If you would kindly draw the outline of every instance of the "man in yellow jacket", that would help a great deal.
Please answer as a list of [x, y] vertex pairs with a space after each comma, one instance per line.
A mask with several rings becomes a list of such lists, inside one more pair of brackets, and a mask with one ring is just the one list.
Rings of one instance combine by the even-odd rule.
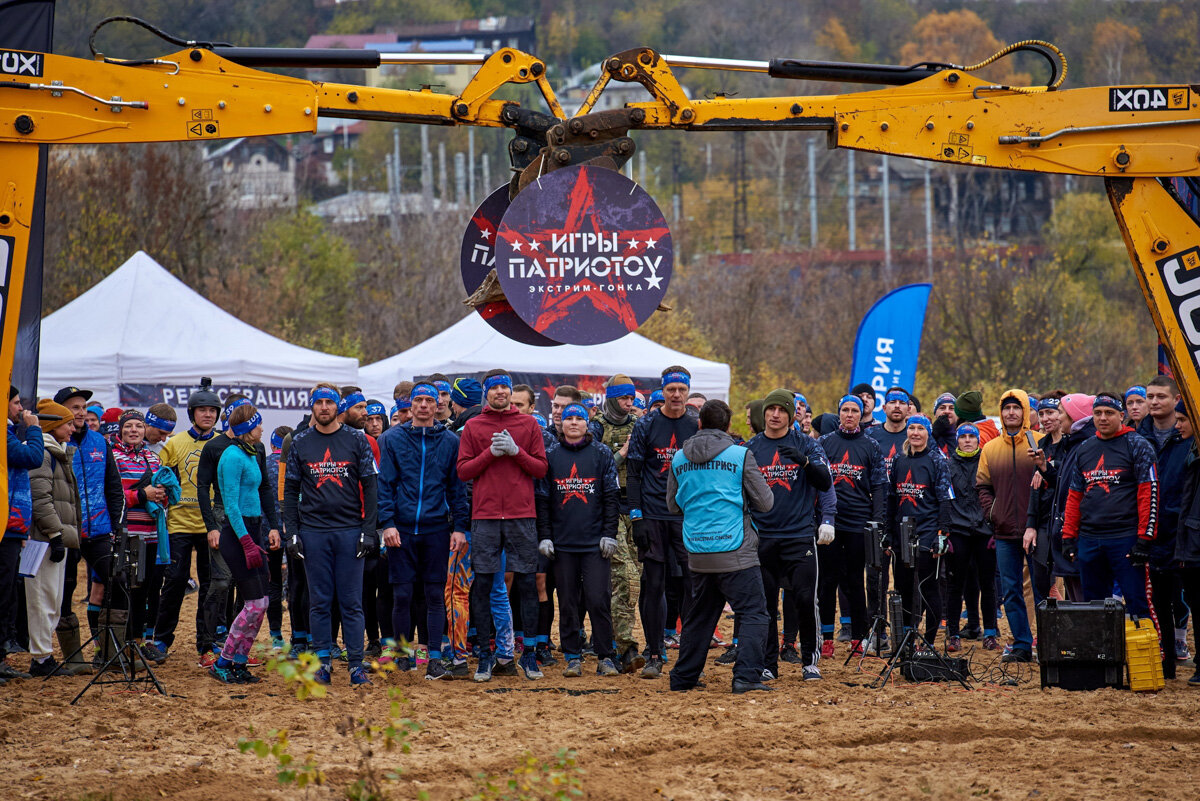
[[1043, 436], [1030, 430], [1031, 411], [1027, 393], [1018, 389], [1010, 389], [1000, 397], [1001, 434], [983, 446], [979, 462], [976, 484], [985, 518], [992, 530], [1005, 612], [1014, 641], [1012, 649], [1002, 661], [1017, 662], [1032, 662], [1032, 634], [1023, 593], [1023, 574], [1026, 550], [1023, 540], [1032, 478], [1036, 468], [1031, 452]]

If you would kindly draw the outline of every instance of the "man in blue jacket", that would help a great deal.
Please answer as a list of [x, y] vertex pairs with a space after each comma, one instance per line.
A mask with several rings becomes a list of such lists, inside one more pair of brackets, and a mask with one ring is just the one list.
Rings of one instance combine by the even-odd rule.
[[728, 601], [739, 621], [739, 644], [732, 682], [733, 693], [771, 689], [762, 683], [768, 616], [758, 550], [758, 538], [750, 517], [750, 508], [762, 514], [772, 510], [775, 499], [750, 449], [735, 444], [727, 432], [731, 417], [729, 405], [716, 399], [704, 402], [699, 413], [699, 432], [687, 439], [672, 458], [667, 476], [666, 507], [672, 514], [682, 514], [682, 539], [687, 555], [693, 602], [685, 610], [678, 663], [669, 676], [672, 691], [686, 691], [698, 686], [712, 634]]
[[16, 677], [27, 678], [29, 674], [16, 670], [4, 661], [8, 653], [16, 648], [18, 603], [17, 590], [17, 576], [20, 557], [32, 520], [32, 497], [28, 471], [41, 465], [43, 457], [43, 439], [37, 416], [24, 409], [16, 387], [10, 387], [8, 404], [7, 451], [9, 514], [4, 535], [0, 540], [0, 682]]
[[[465, 673], [465, 660], [460, 667], [442, 661], [441, 645], [446, 619], [444, 593], [450, 552], [459, 553], [466, 551], [469, 514], [466, 489], [457, 472], [459, 438], [435, 418], [438, 406], [438, 389], [430, 383], [417, 383], [410, 393], [412, 421], [388, 430], [380, 440], [379, 523], [382, 529], [393, 593], [393, 629], [398, 635], [409, 630], [413, 585], [418, 580], [423, 583], [427, 616], [429, 658], [425, 677], [430, 680], [451, 679], [454, 667]], [[412, 656], [401, 656], [397, 666], [404, 671], [412, 668]]]

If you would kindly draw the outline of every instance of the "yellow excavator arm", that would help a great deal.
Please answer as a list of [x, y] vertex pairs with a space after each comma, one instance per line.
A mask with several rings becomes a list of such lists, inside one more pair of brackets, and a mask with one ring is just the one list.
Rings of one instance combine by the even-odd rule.
[[[648, 48], [631, 49], [605, 60], [599, 80], [575, 116], [567, 118], [547, 80], [544, 61], [514, 49], [502, 49], [489, 55], [383, 54], [370, 51], [192, 47], [159, 58], [136, 61], [88, 60], [38, 53], [18, 53], [23, 70], [0, 76], [0, 267], [4, 268], [0, 370], [11, 375], [40, 145], [183, 141], [314, 132], [319, 116], [424, 124], [509, 127], [516, 135], [508, 151], [518, 174], [510, 190], [517, 193], [537, 175], [579, 162], [617, 167], [634, 152], [627, 132], [637, 129], [826, 131], [831, 146], [962, 165], [1103, 177], [1160, 337], [1190, 408], [1200, 399], [1200, 327], [1193, 315], [1200, 306], [1200, 227], [1160, 178], [1200, 175], [1200, 85], [1059, 89], [1067, 64], [1054, 46], [1030, 41], [1005, 49], [1037, 52], [1051, 63], [1052, 79], [1043, 87], [1001, 87], [978, 78], [974, 68], [940, 63], [901, 67], [787, 60], [739, 61], [662, 55]], [[477, 73], [459, 95], [307, 81], [263, 70], [272, 67], [371, 67], [383, 64], [436, 64], [477, 63]], [[877, 84], [884, 88], [836, 95], [689, 99], [673, 71], [684, 68], [760, 72], [774, 77]], [[614, 110], [592, 112], [608, 82], [641, 82], [653, 99]], [[547, 109], [534, 111], [495, 97], [506, 84], [536, 84]]]

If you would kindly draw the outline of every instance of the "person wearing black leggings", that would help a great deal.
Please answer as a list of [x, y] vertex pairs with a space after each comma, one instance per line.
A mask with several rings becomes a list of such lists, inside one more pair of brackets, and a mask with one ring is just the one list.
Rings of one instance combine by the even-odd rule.
[[961, 650], [960, 621], [964, 590], [970, 578], [975, 577], [982, 603], [984, 650], [999, 650], [994, 576], [996, 567], [994, 548], [990, 547], [991, 534], [984, 519], [976, 487], [977, 470], [980, 450], [978, 428], [970, 423], [963, 423], [957, 428], [956, 449], [948, 456], [948, 467], [954, 496], [950, 507], [948, 604], [946, 612], [947, 633], [946, 650], [953, 653]]

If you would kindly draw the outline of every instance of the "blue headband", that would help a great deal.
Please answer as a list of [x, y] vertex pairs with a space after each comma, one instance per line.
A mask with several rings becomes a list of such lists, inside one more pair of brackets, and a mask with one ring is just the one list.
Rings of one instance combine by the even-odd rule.
[[646, 409], [646, 402], [641, 398], [635, 395], [634, 400], [634, 406], [639, 409]]
[[1038, 403], [1038, 409], [1053, 409], [1057, 410], [1060, 409], [1061, 403], [1060, 399], [1051, 397], [1049, 398], [1041, 399]]
[[572, 403], [565, 408], [562, 413], [562, 419], [565, 420], [570, 417], [578, 417], [588, 421], [589, 415], [587, 410], [582, 404]]
[[907, 421], [907, 426], [916, 425], [920, 425], [925, 428], [928, 434], [932, 437], [932, 424], [928, 417], [920, 414], [910, 416]]
[[841, 407], [848, 403], [854, 403], [862, 414], [864, 410], [864, 405], [861, 399], [858, 396], [851, 394], [846, 395], [840, 400], [838, 408], [840, 412]]
[[224, 410], [221, 415], [222, 431], [228, 431], [229, 427], [228, 420], [231, 413], [236, 409], [242, 406], [251, 404], [248, 398], [240, 398], [230, 403]]
[[634, 384], [630, 383], [628, 384], [619, 384], [610, 386], [605, 389], [605, 398], [612, 399], [623, 397], [636, 397], [636, 390]]
[[664, 398], [663, 394], [661, 390], [654, 390], [651, 394], [649, 400], [648, 405], [652, 406], [656, 403], [660, 402], [664, 402]]
[[541, 413], [537, 412], [532, 412], [531, 415], [541, 428], [546, 428], [548, 425], [548, 421]]
[[420, 383], [415, 385], [410, 393], [408, 401], [410, 408], [412, 401], [419, 397], [424, 397], [432, 399], [436, 403], [438, 400], [438, 391], [436, 386], [426, 383]]
[[588, 410], [595, 408], [596, 402], [592, 397], [587, 397], [583, 399], [582, 403]]
[[1127, 389], [1124, 394], [1124, 398], [1126, 402], [1130, 395], [1137, 395], [1144, 399], [1147, 398], [1147, 391], [1146, 387], [1139, 385], [1134, 385]]
[[398, 411], [411, 409], [411, 400], [408, 398], [397, 398], [393, 407], [392, 414], [394, 414]]
[[964, 423], [957, 428], [956, 437], [960, 437], [966, 434], [974, 435], [978, 440], [979, 436], [979, 430], [975, 425], [968, 423]]
[[690, 387], [690, 377], [685, 373], [676, 371], [674, 372], [670, 372], [662, 376], [662, 387], [664, 388], [668, 385], [674, 383], [681, 383], [689, 387]]
[[273, 449], [281, 449], [283, 444], [284, 438], [277, 433], [273, 432], [270, 439], [270, 442]]
[[500, 374], [484, 379], [483, 384], [483, 390], [486, 393], [496, 386], [506, 386], [511, 390], [513, 384], [510, 376], [506, 374]]
[[369, 402], [367, 406], [366, 412], [368, 416], [372, 416], [377, 415], [382, 417], [385, 413], [385, 409], [382, 403], [376, 402]]
[[907, 403], [910, 401], [910, 397], [906, 392], [899, 390], [892, 390], [887, 393], [885, 397], [885, 402], [896, 401], [901, 401]]
[[242, 436], [249, 433], [262, 424], [262, 416], [257, 411], [249, 420], [232, 426], [233, 433], [237, 436]]
[[336, 404], [340, 404], [340, 395], [335, 391], [327, 387], [319, 387], [314, 390], [310, 396], [310, 407], [315, 405], [318, 400], [330, 400]]
[[175, 421], [166, 420], [152, 413], [147, 413], [145, 419], [146, 424], [162, 431], [169, 433], [173, 432], [176, 424]]
[[443, 392], [447, 393], [451, 393], [451, 384], [447, 381], [438, 380], [431, 383], [439, 393]]
[[1113, 397], [1105, 395], [1099, 395], [1094, 398], [1092, 406], [1095, 409], [1101, 407], [1107, 407], [1123, 413], [1124, 409], [1121, 401]]
[[343, 413], [347, 411], [351, 408], [361, 403], [366, 403], [366, 397], [360, 392], [352, 392], [343, 398], [339, 404], [339, 413]]

